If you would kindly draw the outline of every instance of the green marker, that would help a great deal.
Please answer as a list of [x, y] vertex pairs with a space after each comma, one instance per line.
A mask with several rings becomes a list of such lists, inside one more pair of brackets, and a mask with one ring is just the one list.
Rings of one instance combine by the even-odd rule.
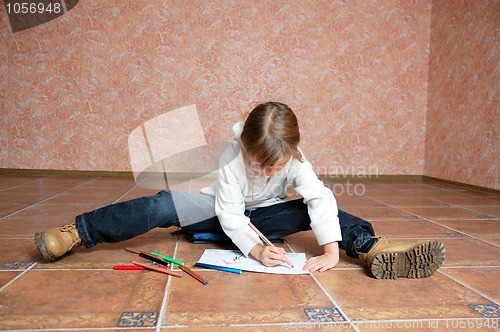
[[150, 252], [150, 254], [157, 256], [161, 258], [166, 261], [179, 265], [184, 265], [184, 262], [177, 260], [161, 254], [154, 252]]

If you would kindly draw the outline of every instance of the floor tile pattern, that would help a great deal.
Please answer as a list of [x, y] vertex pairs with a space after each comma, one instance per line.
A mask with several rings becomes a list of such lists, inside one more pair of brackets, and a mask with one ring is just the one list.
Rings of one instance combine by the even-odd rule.
[[480, 305], [469, 305], [471, 308], [475, 310], [481, 314], [485, 317], [492, 318], [500, 318], [500, 306], [496, 304], [484, 304]]
[[310, 321], [326, 323], [324, 322], [333, 322], [346, 321], [346, 320], [337, 308], [305, 308], [304, 311]]
[[0, 265], [0, 270], [22, 270], [27, 268], [34, 264], [36, 262], [30, 262], [32, 261], [26, 262], [21, 261], [15, 262], [8, 261]]
[[[42, 261], [33, 241], [34, 233], [40, 230], [73, 222], [75, 215], [106, 205], [156, 193], [156, 190], [140, 188], [131, 178], [2, 174], [0, 178], [0, 330], [23, 331], [41, 330], [148, 331], [298, 331], [310, 330], [377, 331], [412, 329], [443, 331], [453, 330], [498, 331], [500, 314], [500, 249], [500, 195], [495, 192], [474, 189], [427, 179], [419, 181], [350, 180], [325, 178], [325, 182], [334, 192], [342, 209], [371, 221], [377, 233], [391, 241], [430, 239], [442, 242], [446, 248], [445, 264], [430, 277], [422, 279], [376, 280], [360, 261], [349, 257], [342, 250], [337, 268], [322, 273], [286, 276], [244, 272], [240, 275], [195, 267], [195, 263], [205, 249], [234, 249], [230, 243], [191, 244], [183, 235], [175, 234], [176, 228], [156, 229], [130, 240], [113, 244], [100, 244], [90, 250], [79, 246], [62, 259], [52, 262]], [[210, 282], [206, 287], [188, 276], [177, 278], [151, 271], [133, 271], [113, 270], [114, 265], [129, 265], [140, 257], [123, 249], [130, 247], [143, 251], [155, 251], [181, 260]], [[309, 257], [322, 254], [310, 230], [292, 235], [279, 245], [290, 251], [303, 252]], [[195, 192], [212, 181], [204, 179], [189, 183], [186, 189]]]
[[118, 321], [117, 327], [153, 327], [157, 325], [158, 317], [158, 312], [122, 312], [120, 316], [119, 323]]

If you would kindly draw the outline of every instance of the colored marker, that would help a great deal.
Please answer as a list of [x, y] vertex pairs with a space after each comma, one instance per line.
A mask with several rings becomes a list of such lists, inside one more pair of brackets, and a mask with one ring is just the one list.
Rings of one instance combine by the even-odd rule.
[[[208, 281], [206, 280], [200, 275], [190, 269], [186, 266], [184, 262], [172, 258], [159, 253], [153, 251], [149, 253], [149, 254], [138, 250], [129, 248], [125, 248], [125, 250], [131, 252], [135, 253], [144, 258], [147, 258], [155, 262], [162, 264], [167, 264], [167, 262], [173, 263], [178, 265], [180, 269], [187, 273], [189, 275], [203, 284], [206, 285], [208, 284]], [[137, 264], [135, 265], [143, 266], [138, 263], [134, 261], [132, 263]], [[151, 269], [150, 266], [144, 266], [149, 269]], [[154, 256], [159, 257], [155, 258]]]
[[209, 284], [207, 283], [209, 282], [200, 275], [190, 269], [185, 265], [179, 265], [179, 268], [198, 281], [205, 285]]
[[[113, 265], [113, 270], [145, 270], [147, 269], [140, 266], [134, 265], [115, 265], [114, 267]], [[163, 268], [168, 269], [168, 267], [166, 266], [158, 266], [159, 268]]]
[[133, 265], [115, 265], [114, 267], [113, 265], [113, 270], [147, 270], [144, 268], [139, 266]]
[[[164, 259], [169, 257], [153, 252], [149, 253], [134, 249], [130, 248], [125, 248], [125, 250], [134, 253], [138, 254], [141, 257], [146, 258], [154, 262], [164, 265], [168, 265], [167, 261], [168, 260]], [[172, 260], [178, 262], [180, 262], [174, 264], [184, 263], [169, 258], [168, 263]]]
[[238, 274], [242, 274], [242, 270], [227, 267], [223, 267], [209, 264], [201, 263], [197, 262], [195, 265], [200, 267], [217, 270], [234, 273]]
[[184, 262], [177, 260], [159, 253], [155, 252], [150, 252], [150, 254], [159, 257], [164, 260], [178, 265], [180, 269], [187, 273], [189, 275], [203, 284], [206, 285], [208, 284], [208, 281], [198, 274], [187, 267]]
[[[115, 265], [114, 267], [113, 265], [113, 270], [145, 270], [147, 269], [139, 266], [133, 265]], [[167, 267], [162, 267], [165, 268]]]
[[169, 270], [165, 268], [155, 266], [139, 262], [135, 261], [132, 261], [132, 263], [141, 267], [143, 267], [149, 270], [166, 274], [177, 277], [182, 278], [184, 275], [182, 273], [174, 271]]
[[184, 265], [184, 262], [174, 259], [159, 253], [152, 251], [154, 252], [150, 252], [150, 254], [161, 258], [166, 261], [179, 265]]

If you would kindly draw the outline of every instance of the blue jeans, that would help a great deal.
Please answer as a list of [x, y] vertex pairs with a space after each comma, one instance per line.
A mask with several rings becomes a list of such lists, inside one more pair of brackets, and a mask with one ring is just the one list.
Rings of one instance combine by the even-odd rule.
[[[84, 246], [90, 248], [101, 242], [114, 243], [130, 239], [157, 227], [164, 227], [177, 226], [189, 231], [224, 233], [214, 211], [214, 197], [206, 195], [173, 191], [162, 191], [155, 195], [137, 198], [129, 201], [109, 205], [80, 215], [76, 217], [76, 225]], [[278, 239], [297, 232], [311, 230], [307, 205], [298, 199], [252, 210], [250, 216], [251, 222], [267, 237], [271, 240]], [[342, 237], [340, 248], [344, 249], [349, 257], [358, 258], [358, 254], [369, 250], [377, 240], [373, 238], [375, 234], [370, 223], [339, 209], [339, 218]]]

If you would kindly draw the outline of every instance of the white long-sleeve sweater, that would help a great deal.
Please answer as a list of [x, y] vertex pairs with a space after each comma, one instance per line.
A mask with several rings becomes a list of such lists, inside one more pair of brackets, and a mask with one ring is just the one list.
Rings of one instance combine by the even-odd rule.
[[[303, 162], [291, 157], [280, 172], [270, 177], [262, 175], [255, 176], [246, 168], [241, 151], [239, 139], [243, 128], [243, 123], [238, 123], [233, 128], [235, 139], [222, 154], [219, 160], [218, 179], [215, 190], [215, 211], [223, 229], [237, 247], [247, 256], [252, 248], [257, 244], [261, 242], [257, 234], [248, 226], [250, 219], [244, 215], [245, 209], [250, 209], [278, 204], [287, 201], [288, 193], [294, 191], [302, 197], [304, 202], [308, 207], [308, 211], [311, 221], [311, 227], [319, 245], [323, 245], [341, 240], [341, 234], [336, 201], [331, 190], [327, 188], [314, 172], [311, 165], [302, 154]], [[253, 192], [252, 189], [252, 176], [253, 178]]]

